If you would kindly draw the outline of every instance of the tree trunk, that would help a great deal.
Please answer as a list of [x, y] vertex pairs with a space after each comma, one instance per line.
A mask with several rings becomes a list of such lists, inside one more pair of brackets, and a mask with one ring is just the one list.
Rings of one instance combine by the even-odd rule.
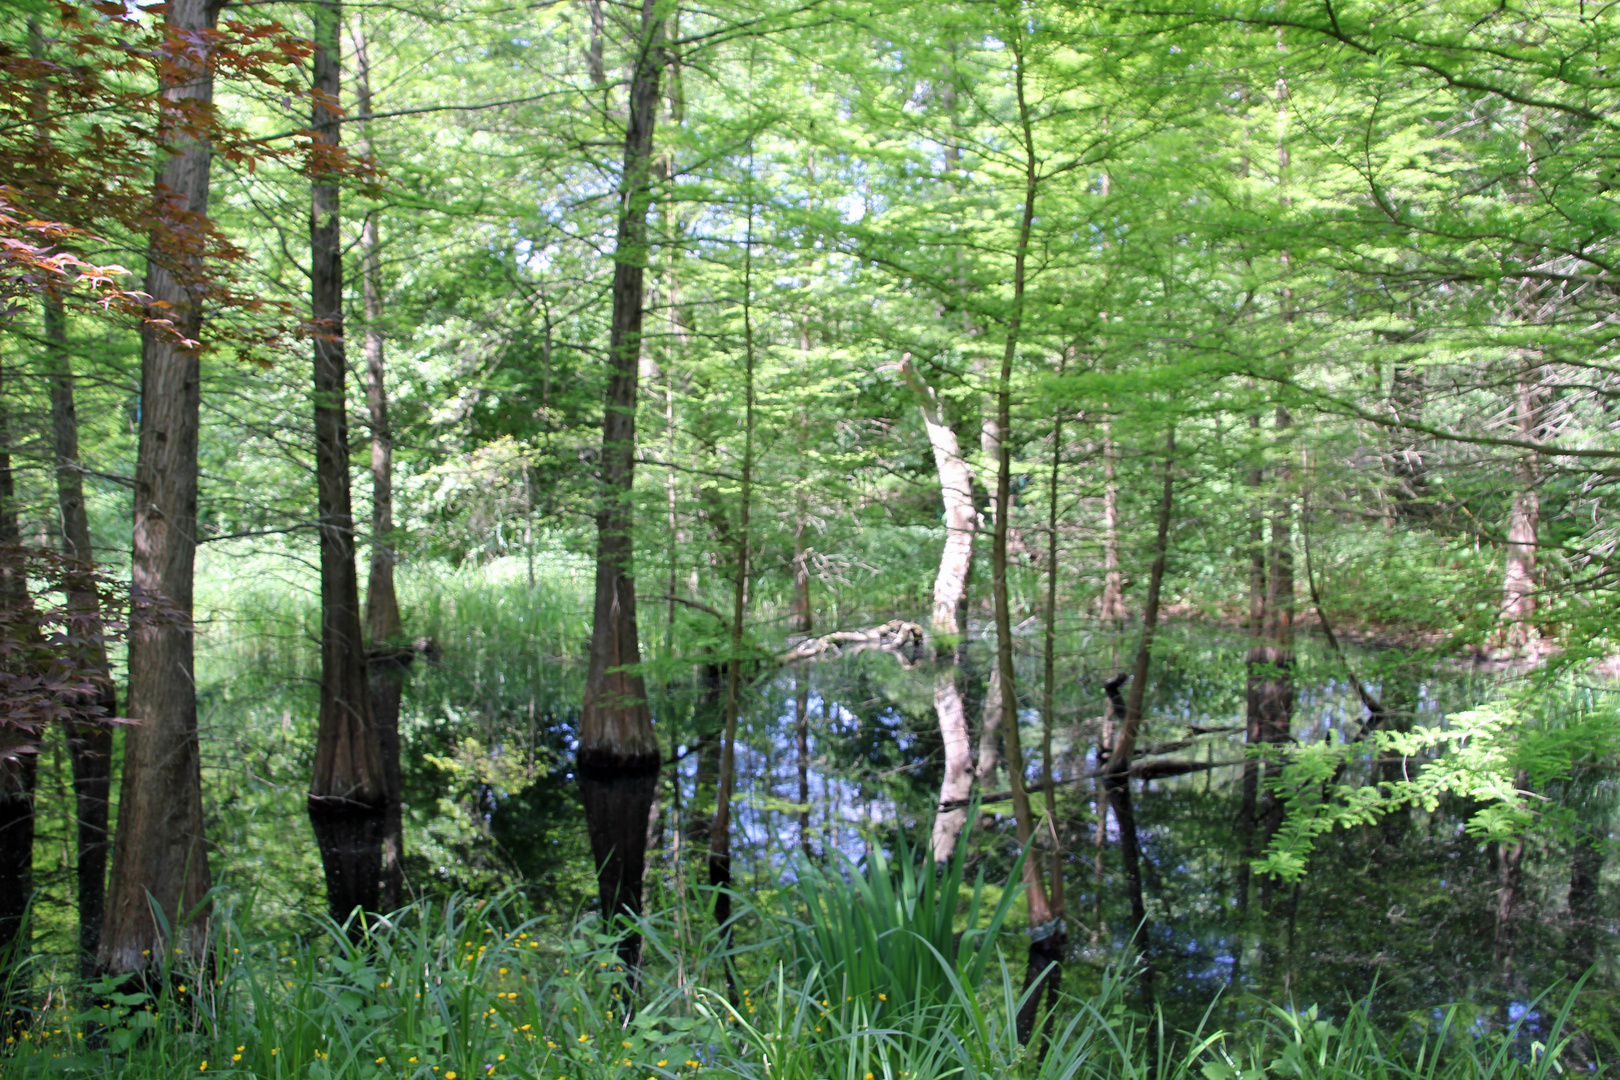
[[[809, 774], [810, 756], [808, 730], [809, 683], [805, 661], [801, 660], [795, 666], [795, 730], [799, 812], [798, 823], [800, 847], [806, 858], [813, 855], [810, 834], [809, 801], [810, 797]], [[798, 510], [798, 518], [795, 529], [793, 566], [796, 630], [807, 637], [813, 632], [813, 608], [811, 600], [808, 554], [804, 541], [807, 511], [801, 495]]]
[[1121, 568], [1119, 542], [1118, 486], [1116, 476], [1118, 451], [1111, 434], [1111, 424], [1105, 420], [1103, 424], [1103, 453], [1104, 475], [1103, 512], [1104, 585], [1098, 614], [1102, 620], [1117, 625], [1123, 622], [1126, 615], [1123, 596], [1123, 573]]
[[[946, 535], [932, 596], [932, 628], [935, 658], [944, 661], [935, 673], [934, 702], [944, 748], [944, 774], [931, 839], [931, 851], [937, 864], [949, 860], [967, 816], [966, 804], [974, 779], [971, 744], [955, 658], [965, 628], [960, 620], [972, 566], [978, 515], [974, 505], [972, 469], [961, 453], [956, 434], [945, 421], [936, 392], [915, 371], [908, 352], [901, 360], [900, 373], [917, 401], [934, 456], [941, 489]], [[999, 716], [986, 727], [992, 733]], [[990, 762], [994, 761], [992, 740]]]
[[[1395, 440], [1389, 452], [1390, 472], [1395, 483], [1393, 495], [1395, 516], [1407, 518], [1413, 524], [1422, 525], [1431, 514], [1428, 468], [1422, 448], [1415, 441], [1415, 433], [1404, 434], [1398, 425], [1391, 432]], [[1421, 423], [1425, 391], [1424, 370], [1411, 362], [1398, 363], [1393, 366], [1388, 404], [1391, 415], [1397, 425]]]
[[980, 729], [974, 771], [974, 777], [982, 788], [988, 790], [995, 787], [994, 778], [999, 762], [999, 751], [1003, 709], [1002, 704], [1002, 676], [998, 661], [991, 669], [981, 710]]
[[[1510, 514], [1507, 537], [1500, 638], [1502, 647], [1516, 653], [1532, 648], [1537, 638], [1534, 618], [1536, 609], [1535, 578], [1539, 516], [1538, 470], [1534, 455], [1526, 455], [1516, 463], [1514, 473], [1516, 491]], [[1532, 381], [1533, 371], [1528, 371], [1516, 387], [1516, 424], [1520, 438], [1529, 441], [1535, 437], [1539, 407], [1538, 386]]]
[[931, 852], [936, 863], [944, 863], [951, 857], [968, 813], [966, 802], [970, 797], [975, 776], [965, 706], [958, 683], [959, 669], [955, 664], [942, 665], [934, 674], [934, 705], [944, 747], [944, 773], [931, 836]]
[[[138, 723], [127, 730], [107, 911], [97, 953], [99, 969], [121, 975], [156, 971], [179, 947], [192, 963], [201, 963], [207, 946], [205, 896], [211, 886], [202, 810], [194, 667], [192, 614], [198, 479], [200, 368], [197, 347], [179, 342], [158, 326], [142, 326], [141, 402], [133, 512], [132, 604], [168, 606], [174, 615], [133, 627], [128, 646], [128, 712]], [[198, 264], [181, 259], [166, 246], [172, 232], [160, 227], [151, 234], [145, 290], [186, 341], [195, 342], [201, 334], [203, 313]], [[207, 215], [211, 147], [186, 133], [180, 110], [167, 110], [160, 138], [172, 153], [163, 163], [158, 188], [175, 212]], [[211, 102], [214, 78], [205, 52], [177, 54], [191, 69], [166, 79], [161, 92], [167, 101]], [[206, 44], [221, 8], [218, 0], [173, 0], [164, 7], [166, 24]], [[151, 910], [156, 905], [176, 939], [166, 941]]]
[[[995, 460], [997, 468], [992, 551], [992, 585], [997, 641], [997, 671], [1000, 676], [1001, 732], [1020, 846], [1029, 849], [1036, 824], [1025, 785], [1025, 768], [1018, 721], [1018, 695], [1013, 649], [1008, 572], [1008, 536], [1011, 495], [1011, 380], [1021, 329], [1025, 287], [1025, 265], [1033, 223], [1037, 190], [1037, 163], [1025, 86], [1023, 46], [1014, 34], [1016, 58], [1015, 81], [1024, 150], [1024, 194], [1012, 276], [1012, 303], [995, 395]], [[1024, 987], [1028, 995], [1017, 1017], [1017, 1035], [1021, 1045], [1030, 1042], [1044, 1001], [1056, 1002], [1066, 937], [1062, 922], [1050, 904], [1041, 859], [1025, 857], [1023, 871], [1031, 930]]]
[[[1174, 502], [1174, 428], [1167, 432], [1160, 505], [1158, 511], [1154, 555], [1143, 612], [1143, 624], [1130, 681], [1130, 696], [1121, 709], [1119, 687], [1122, 680], [1118, 675], [1105, 684], [1112, 712], [1118, 717], [1115, 742], [1109, 754], [1105, 785], [1121, 834], [1121, 849], [1131, 901], [1133, 928], [1130, 943], [1146, 956], [1148, 939], [1139, 846], [1129, 783], [1134, 749], [1144, 713], [1145, 691], [1158, 619], [1168, 548], [1170, 523]], [[1145, 996], [1151, 1001], [1153, 969], [1150, 961], [1145, 964], [1143, 987]]]
[[[1266, 574], [1265, 639], [1249, 652], [1246, 709], [1248, 725], [1262, 744], [1277, 745], [1289, 741], [1295, 690], [1292, 682], [1294, 597], [1291, 483], [1294, 475], [1288, 459], [1288, 434], [1293, 422], [1287, 408], [1278, 404], [1274, 414], [1275, 438], [1285, 451], [1277, 472], [1270, 527], [1270, 549]], [[1277, 182], [1281, 207], [1292, 205], [1287, 186], [1291, 169], [1291, 150], [1287, 140], [1290, 92], [1286, 78], [1278, 78], [1276, 85], [1278, 107]], [[1282, 822], [1282, 803], [1264, 788], [1266, 774], [1280, 770], [1281, 763], [1272, 763], [1261, 769], [1257, 816], [1259, 820], [1257, 846], [1263, 849]], [[1294, 322], [1293, 288], [1286, 284], [1278, 292], [1278, 308], [1285, 328]], [[1262, 884], [1262, 905], [1270, 910], [1276, 878], [1267, 877]], [[1291, 269], [1291, 252], [1285, 248], [1278, 257], [1285, 282]], [[1276, 45], [1279, 53], [1286, 48], [1280, 36]]]
[[[321, 594], [321, 677], [318, 731], [307, 807], [324, 867], [329, 914], [338, 922], [349, 919], [356, 909], [378, 911], [387, 787], [372, 713], [354, 546], [355, 532], [351, 505], [343, 309], [343, 277], [338, 186], [334, 177], [319, 177], [314, 184], [310, 228], [312, 256], [311, 311], [315, 329], [313, 377]], [[340, 139], [335, 109], [341, 90], [341, 8], [338, 0], [318, 0], [314, 7], [314, 88], [319, 96], [313, 107], [312, 126], [316, 140], [334, 148]]]
[[[27, 985], [10, 985], [12, 974], [26, 970], [21, 965], [30, 943], [24, 929], [33, 891], [35, 816], [34, 809], [38, 747], [8, 747], [0, 757], [0, 962], [0, 988], [17, 993]], [[31, 606], [20, 543], [20, 533], [12, 467], [9, 405], [4, 399], [4, 385], [0, 381], [0, 605], [9, 612], [25, 614]], [[7, 1030], [26, 1019], [21, 1015], [13, 1017], [9, 1010], [3, 1016]], [[12, 625], [22, 629], [28, 625], [26, 617], [12, 616]], [[21, 652], [25, 658], [31, 650], [25, 644]]]
[[[745, 378], [745, 430], [737, 536], [737, 560], [734, 584], [725, 718], [715, 816], [710, 832], [708, 861], [710, 885], [715, 889], [715, 917], [728, 941], [731, 912], [731, 806], [735, 780], [735, 739], [740, 705], [743, 629], [750, 565], [750, 524], [755, 417], [755, 351], [751, 308], [753, 208], [750, 200], [744, 271], [743, 298]], [[732, 981], [731, 968], [727, 965], [728, 988]]]
[[1575, 840], [1571, 856], [1567, 903], [1569, 919], [1569, 927], [1565, 947], [1566, 957], [1577, 977], [1588, 969], [1598, 960], [1596, 946], [1600, 929], [1600, 896], [1607, 838], [1601, 830], [1582, 830]]
[[[67, 720], [66, 734], [75, 794], [77, 903], [79, 923], [79, 966], [81, 977], [92, 975], [105, 906], [112, 743], [112, 727], [82, 719]], [[81, 572], [93, 573], [94, 559], [84, 498], [72, 365], [68, 347], [66, 310], [61, 294], [49, 288], [41, 294], [46, 368], [51, 408], [53, 455], [57, 486], [60, 540], [64, 557], [77, 563]], [[104, 719], [117, 714], [116, 692], [104, 643], [96, 640], [83, 655], [84, 668], [99, 685], [97, 694], [73, 704], [93, 706]], [[93, 624], [100, 623], [100, 600], [93, 588], [69, 588], [68, 605]], [[45, 57], [45, 42], [35, 18], [28, 19], [30, 57], [39, 60]], [[48, 89], [42, 83], [38, 100], [42, 113], [48, 109]]]
[[[1054, 918], [1063, 918], [1065, 911], [1062, 851], [1057, 832], [1057, 816], [1052, 737], [1055, 720], [1055, 694], [1056, 614], [1058, 590], [1058, 488], [1062, 454], [1063, 418], [1061, 410], [1053, 416], [1053, 446], [1049, 478], [1047, 536], [1047, 589], [1043, 646], [1042, 745], [1042, 784], [1051, 843], [1050, 867], [1051, 879], [1051, 906]], [[1067, 354], [1060, 361], [1058, 376], [1064, 375], [1067, 358]]]
[[[387, 800], [384, 813], [380, 902], [383, 911], [395, 911], [404, 904], [402, 783], [400, 757], [399, 715], [405, 673], [415, 654], [402, 640], [402, 623], [396, 594], [392, 480], [392, 434], [386, 384], [381, 269], [377, 214], [373, 211], [364, 221], [361, 240], [363, 300], [366, 326], [364, 346], [367, 372], [367, 401], [371, 432], [372, 533], [365, 613], [369, 686], [373, 722]], [[354, 35], [357, 68], [356, 105], [360, 116], [370, 115], [373, 107], [369, 78], [369, 60], [362, 28], [357, 22]], [[359, 152], [370, 155], [369, 123], [362, 123]], [[532, 587], [532, 546], [529, 581]]]
[[[19, 970], [29, 948], [28, 936], [22, 933], [33, 890], [33, 853], [35, 833], [34, 799], [37, 773], [37, 753], [29, 752], [0, 758], [0, 989], [10, 974]], [[24, 985], [11, 986], [13, 993], [22, 992]]]
[[725, 670], [720, 664], [709, 662], [700, 665], [697, 671], [698, 694], [693, 711], [694, 727], [692, 745], [688, 753], [696, 757], [691, 813], [688, 818], [687, 843], [692, 847], [706, 851], [708, 847], [719, 774], [720, 748], [724, 725]]
[[601, 0], [584, 0], [589, 26], [589, 36], [586, 54], [587, 74], [593, 87], [601, 88], [605, 83], [604, 44], [605, 18]]
[[[1250, 746], [1276, 747], [1290, 741], [1294, 701], [1293, 662], [1294, 580], [1292, 534], [1292, 502], [1287, 487], [1293, 480], [1293, 470], [1285, 464], [1277, 468], [1276, 481], [1281, 492], [1273, 498], [1262, 632], [1247, 656], [1246, 738]], [[1265, 779], [1282, 768], [1280, 762], [1268, 762], [1257, 768], [1252, 851], [1263, 850], [1282, 821], [1282, 803], [1265, 791]], [[1279, 405], [1274, 422], [1279, 440], [1284, 439], [1293, 422], [1287, 410]], [[1262, 903], [1269, 908], [1273, 879], [1262, 881]]]
[[[577, 770], [595, 865], [603, 919], [639, 915], [645, 858], [645, 828], [660, 771], [661, 754], [652, 723], [642, 676], [634, 668], [640, 663], [633, 571], [632, 511], [638, 374], [641, 347], [653, 139], [664, 54], [664, 6], [653, 0], [642, 0], [639, 33], [630, 85], [613, 282], [609, 357], [610, 373], [604, 411], [593, 628], [578, 745]], [[632, 933], [621, 939], [620, 956], [633, 970], [639, 962], [641, 937]]]
[[[966, 590], [978, 525], [978, 516], [973, 503], [973, 476], [971, 468], [961, 453], [956, 435], [944, 419], [937, 394], [921, 377], [912, 364], [909, 353], [902, 358], [900, 372], [918, 404], [933, 453], [941, 488], [946, 536], [932, 595], [932, 632], [953, 639], [963, 632], [957, 614]], [[954, 650], [955, 640], [949, 640], [949, 647]]]
[[[1258, 466], [1247, 471], [1246, 485], [1250, 490], [1248, 551], [1249, 567], [1247, 624], [1252, 638], [1247, 660], [1248, 672], [1247, 686], [1252, 688], [1255, 677], [1255, 666], [1264, 654], [1266, 609], [1266, 559], [1264, 539], [1264, 510], [1259, 496], [1264, 479], [1263, 469]], [[1239, 848], [1235, 887], [1237, 909], [1240, 922], [1247, 916], [1251, 887], [1251, 863], [1259, 853], [1255, 843], [1260, 785], [1260, 762], [1247, 756], [1242, 771], [1240, 805], [1236, 826]], [[1246, 744], [1254, 747], [1261, 743], [1262, 725], [1253, 692], [1249, 688], [1246, 721]], [[1249, 421], [1251, 435], [1258, 441], [1261, 426], [1260, 414], [1250, 414]], [[1241, 947], [1235, 951], [1234, 979], [1241, 971], [1242, 951]], [[1258, 455], [1259, 447], [1256, 441], [1252, 451]]]
[[[1512, 989], [1515, 944], [1517, 935], [1520, 897], [1523, 881], [1522, 863], [1524, 852], [1524, 842], [1522, 837], [1511, 840], [1498, 842], [1498, 883], [1495, 916], [1494, 956], [1504, 989]], [[1522, 788], [1527, 783], [1521, 771], [1518, 786]]]
[[795, 681], [795, 726], [798, 803], [800, 808], [797, 818], [800, 848], [806, 857], [813, 856], [810, 834], [810, 794], [809, 773], [810, 753], [808, 731], [809, 682], [806, 675], [805, 661], [800, 660], [796, 666]]
[[[104, 915], [113, 734], [110, 725], [76, 720], [68, 722], [67, 741], [73, 776], [77, 826], [76, 866], [81, 974], [92, 973]], [[53, 443], [62, 549], [65, 557], [78, 562], [86, 573], [94, 569], [94, 561], [79, 455], [74, 379], [67, 343], [65, 311], [59, 295], [46, 293], [44, 307], [47, 371], [49, 377]], [[117, 700], [105, 646], [97, 640], [87, 658], [100, 691], [92, 703], [106, 719], [117, 715]], [[100, 616], [99, 599], [92, 589], [74, 590], [67, 599], [72, 609], [94, 620]]]

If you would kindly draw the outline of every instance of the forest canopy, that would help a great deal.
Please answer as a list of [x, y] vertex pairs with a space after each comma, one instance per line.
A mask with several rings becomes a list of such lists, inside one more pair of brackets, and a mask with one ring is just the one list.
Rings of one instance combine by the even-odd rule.
[[693, 1076], [1206, 1075], [1385, 1075], [1433, 1066], [1460, 1077], [1612, 1070], [1616, 983], [1617, 525], [1620, 252], [1620, 23], [1611, 8], [1578, 3], [1019, 0], [453, 3], [0, 0], [0, 870], [1, 1068], [153, 1077], [222, 1069], [256, 1077]]

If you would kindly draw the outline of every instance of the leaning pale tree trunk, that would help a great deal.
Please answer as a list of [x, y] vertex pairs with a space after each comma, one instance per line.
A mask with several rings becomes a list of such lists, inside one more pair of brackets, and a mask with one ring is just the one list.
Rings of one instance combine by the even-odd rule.
[[[655, 0], [642, 0], [629, 94], [612, 291], [608, 386], [604, 410], [593, 627], [577, 752], [577, 770], [597, 876], [603, 918], [639, 915], [648, 817], [656, 791], [661, 758], [641, 675], [635, 670], [640, 661], [633, 572], [632, 510], [638, 377], [644, 307], [654, 126], [660, 98], [659, 83], [665, 61], [664, 30], [666, 6]], [[641, 936], [628, 932], [620, 942], [620, 955], [633, 970], [639, 962]]]
[[[191, 962], [201, 962], [207, 945], [205, 897], [211, 885], [202, 811], [192, 624], [198, 473], [200, 366], [196, 342], [202, 330], [201, 266], [180, 256], [168, 246], [174, 232], [162, 226], [151, 234], [145, 292], [151, 296], [153, 313], [169, 320], [178, 336], [157, 325], [143, 325], [140, 422], [133, 498], [132, 603], [165, 606], [166, 615], [132, 627], [128, 648], [128, 712], [137, 723], [126, 731], [112, 873], [96, 966], [114, 975], [161, 971], [178, 947]], [[163, 11], [167, 26], [201, 46], [175, 51], [161, 90], [166, 103], [206, 103], [212, 100], [213, 76], [207, 43], [221, 6], [218, 0], [170, 0]], [[161, 169], [158, 190], [168, 213], [207, 215], [211, 147], [187, 132], [183, 110], [169, 107], [164, 113], [159, 137], [169, 153]]]
[[[368, 409], [371, 435], [372, 533], [365, 614], [370, 702], [386, 797], [383, 826], [380, 902], [383, 911], [395, 911], [404, 903], [402, 783], [400, 757], [399, 715], [405, 673], [416, 652], [405, 643], [396, 590], [392, 479], [393, 442], [386, 383], [380, 246], [377, 213], [368, 214], [362, 227], [361, 248]], [[362, 27], [357, 22], [354, 35], [356, 65], [356, 108], [362, 117], [372, 113], [369, 59]], [[369, 122], [362, 121], [358, 151], [370, 156]]]
[[[995, 394], [996, 442], [996, 477], [992, 555], [992, 583], [997, 641], [997, 671], [1000, 676], [1001, 731], [1019, 842], [1027, 850], [1034, 835], [1035, 821], [1025, 782], [1025, 769], [1018, 722], [1018, 696], [1013, 650], [1008, 572], [1008, 536], [1011, 496], [1011, 379], [1022, 326], [1027, 260], [1038, 188], [1038, 164], [1025, 88], [1025, 64], [1017, 34], [1012, 42], [1015, 60], [1015, 83], [1024, 155], [1024, 194], [1014, 254], [1011, 307]], [[1025, 981], [1027, 999], [1016, 1020], [1018, 1040], [1026, 1045], [1033, 1034], [1044, 1001], [1055, 1007], [1066, 939], [1061, 913], [1052, 908], [1041, 860], [1027, 856], [1022, 864], [1031, 930]]]
[[[343, 275], [337, 178], [324, 175], [314, 183], [310, 235], [312, 257], [311, 314], [315, 327], [313, 377], [321, 607], [321, 678], [317, 742], [307, 806], [323, 864], [329, 913], [337, 921], [345, 921], [357, 910], [378, 911], [387, 787], [372, 715], [355, 554], [355, 531], [351, 505], [343, 312]], [[320, 0], [315, 4], [313, 129], [315, 140], [335, 149], [340, 139], [336, 108], [341, 90], [341, 8], [338, 0]]]
[[[961, 453], [957, 437], [944, 418], [938, 396], [913, 367], [909, 352], [901, 360], [900, 373], [917, 401], [934, 456], [941, 487], [946, 535], [932, 596], [932, 628], [936, 659], [953, 659], [963, 629], [958, 618], [971, 569], [978, 518], [973, 502], [971, 467]], [[957, 666], [946, 661], [935, 673], [934, 699], [944, 750], [944, 775], [930, 843], [934, 860], [941, 864], [950, 858], [966, 818], [967, 805], [974, 779], [971, 743]]]
[[[76, 871], [81, 971], [88, 975], [93, 968], [104, 913], [113, 735], [110, 725], [77, 720], [68, 722], [67, 741], [73, 776], [77, 829]], [[74, 379], [67, 341], [65, 311], [60, 297], [48, 292], [44, 304], [47, 374], [49, 379], [54, 460], [62, 551], [87, 574], [95, 568], [80, 462]], [[93, 702], [107, 719], [117, 715], [117, 696], [104, 643], [93, 641], [86, 659], [98, 691]], [[100, 616], [99, 598], [92, 588], [74, 590], [67, 599], [74, 611], [94, 621]]]

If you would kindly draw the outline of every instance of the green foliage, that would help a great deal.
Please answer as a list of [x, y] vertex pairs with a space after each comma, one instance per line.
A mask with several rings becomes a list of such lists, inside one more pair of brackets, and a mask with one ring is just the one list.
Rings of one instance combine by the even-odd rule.
[[[936, 868], [926, 849], [915, 858], [902, 832], [893, 863], [875, 846], [862, 867], [838, 852], [826, 868], [801, 858], [795, 866], [798, 898], [804, 909], [803, 922], [792, 926], [798, 975], [803, 985], [843, 1020], [854, 1009], [874, 1021], [893, 1025], [892, 1016], [925, 1017], [931, 1009], [964, 996], [976, 997], [996, 954], [996, 943], [1023, 887], [1008, 888], [988, 907], [984, 867], [972, 885], [965, 914], [960, 909], [971, 829], [965, 828], [949, 862]], [[1026, 852], [1015, 862], [1010, 879], [1017, 880]], [[977, 804], [969, 812], [969, 821], [977, 818]]]
[[[1537, 806], [1550, 801], [1537, 790], [1572, 774], [1577, 765], [1603, 759], [1620, 750], [1620, 717], [1612, 705], [1586, 710], [1571, 722], [1547, 723], [1534, 698], [1523, 696], [1515, 700], [1496, 700], [1469, 710], [1451, 713], [1443, 726], [1373, 731], [1365, 742], [1318, 743], [1290, 750], [1273, 789], [1285, 808], [1285, 819], [1254, 871], [1295, 882], [1304, 874], [1317, 838], [1337, 827], [1366, 826], [1408, 805], [1433, 813], [1447, 795], [1465, 799], [1476, 807], [1467, 822], [1468, 833], [1481, 840], [1508, 842], [1539, 821], [1557, 823], [1561, 816], [1556, 805], [1543, 810]], [[1338, 782], [1347, 764], [1369, 754], [1399, 760], [1403, 778], [1359, 786]]]

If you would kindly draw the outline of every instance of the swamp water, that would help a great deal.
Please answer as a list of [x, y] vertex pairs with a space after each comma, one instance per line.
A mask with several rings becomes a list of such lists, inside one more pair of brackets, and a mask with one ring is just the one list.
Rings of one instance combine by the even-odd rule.
[[[1575, 846], [1540, 834], [1508, 848], [1469, 836], [1464, 825], [1477, 807], [1463, 798], [1443, 800], [1433, 811], [1405, 808], [1374, 823], [1322, 837], [1303, 880], [1292, 884], [1252, 876], [1243, 905], [1244, 838], [1240, 824], [1249, 636], [1231, 629], [1181, 624], [1160, 630], [1139, 744], [1198, 771], [1133, 782], [1156, 996], [1176, 1024], [1191, 1029], [1214, 999], [1241, 1014], [1265, 1001], [1341, 1009], [1348, 999], [1374, 995], [1374, 1014], [1386, 1022], [1434, 1023], [1439, 1006], [1458, 1002], [1486, 1027], [1525, 1018], [1527, 1037], [1557, 1010], [1536, 997], [1554, 987], [1553, 1000], [1594, 963], [1588, 1002], [1613, 1001], [1615, 922], [1601, 853], [1596, 867]], [[942, 745], [933, 706], [934, 665], [872, 650], [784, 669], [761, 681], [739, 738], [738, 884], [760, 894], [789, 878], [804, 843], [820, 858], [831, 848], [859, 860], [876, 845], [892, 856], [903, 840], [925, 845], [942, 772]], [[1120, 963], [1133, 925], [1113, 815], [1098, 842], [1096, 770], [1106, 704], [1101, 683], [1129, 665], [1135, 638], [1077, 625], [1060, 638], [1052, 738], [1057, 830], [1065, 876], [1071, 991], [1097, 984], [1105, 965]], [[1428, 728], [1487, 700], [1516, 674], [1387, 648], [1350, 647], [1346, 658], [1393, 722]], [[1354, 738], [1367, 716], [1340, 659], [1314, 634], [1298, 635], [1292, 737], [1301, 744]], [[1039, 808], [1041, 667], [1038, 636], [1031, 634], [1018, 657], [1021, 728], [1033, 799]], [[985, 803], [972, 857], [992, 881], [1005, 881], [1016, 850], [1009, 801]], [[704, 720], [688, 713], [676, 740], [685, 805], [707, 793], [703, 753], [692, 749]], [[971, 732], [978, 752], [991, 652], [976, 644], [960, 672]], [[1610, 832], [1616, 785], [1602, 779], [1580, 794], [1587, 827]], [[795, 733], [802, 697], [808, 739], [808, 830], [801, 824], [799, 762]], [[1584, 883], [1599, 888], [1595, 925], [1577, 925], [1569, 896]], [[1353, 763], [1344, 780], [1367, 785], [1401, 765]], [[1005, 791], [1003, 768], [983, 788]]]
[[[1241, 764], [1243, 753], [1247, 635], [1231, 629], [1175, 623], [1161, 630], [1149, 683], [1143, 746], [1186, 743], [1164, 756], [1213, 768], [1134, 784], [1156, 993], [1172, 1025], [1191, 1029], [1216, 999], [1225, 1025], [1258, 1012], [1261, 1001], [1336, 1009], [1372, 992], [1379, 1022], [1436, 1024], [1441, 1006], [1460, 1001], [1485, 1028], [1526, 1017], [1531, 1038], [1552, 1010], [1535, 1000], [1596, 964], [1584, 1001], [1599, 1011], [1615, 1002], [1615, 923], [1608, 861], [1545, 835], [1507, 852], [1464, 832], [1472, 807], [1459, 799], [1325, 837], [1298, 885], [1252, 881], [1246, 911], [1239, 906]], [[409, 878], [418, 895], [522, 886], [541, 915], [564, 922], [595, 902], [589, 855], [569, 762], [584, 665], [574, 662], [576, 609], [537, 614], [496, 603], [440, 628], [442, 656], [411, 671], [403, 713]], [[759, 671], [740, 721], [734, 878], [739, 892], [763, 906], [776, 901], [806, 843], [818, 860], [836, 850], [853, 859], [925, 841], [943, 768], [930, 661], [871, 651]], [[315, 659], [301, 607], [238, 637], [253, 647], [205, 652], [200, 674], [205, 790], [215, 881], [239, 918], [269, 933], [309, 930], [308, 914], [321, 909], [321, 872], [303, 808], [312, 739]], [[1066, 988], [1084, 994], [1124, 959], [1130, 910], [1112, 817], [1098, 843], [1095, 769], [1105, 703], [1100, 684], [1128, 663], [1135, 637], [1076, 622], [1059, 635], [1053, 733], [1057, 832], [1063, 855], [1069, 946]], [[679, 660], [650, 665], [649, 692], [669, 768], [649, 861], [648, 908], [691, 902], [675, 882], [705, 880], [702, 860], [724, 690], [715, 673]], [[1507, 674], [1388, 649], [1352, 648], [1349, 661], [1388, 710], [1427, 726], [1490, 698]], [[1340, 662], [1314, 635], [1298, 635], [1292, 736], [1306, 743], [1357, 730], [1364, 714]], [[69, 969], [72, 890], [67, 818], [41, 820], [36, 941]], [[1004, 883], [1016, 852], [1008, 802], [988, 802], [974, 835], [970, 870]], [[1032, 778], [1041, 770], [1039, 635], [1031, 630], [1018, 654], [1023, 741]], [[976, 642], [960, 672], [969, 723], [976, 742], [987, 689], [988, 649]], [[1588, 827], [1608, 836], [1616, 807], [1612, 778], [1577, 793]], [[66, 765], [59, 753], [41, 761], [42, 806], [65, 806]], [[1571, 885], [1597, 889], [1596, 918], [1581, 926], [1571, 914]], [[799, 804], [799, 701], [805, 714], [808, 802]], [[1021, 936], [1007, 938], [1006, 955], [1021, 972]], [[1004, 771], [986, 786], [1005, 789]]]

